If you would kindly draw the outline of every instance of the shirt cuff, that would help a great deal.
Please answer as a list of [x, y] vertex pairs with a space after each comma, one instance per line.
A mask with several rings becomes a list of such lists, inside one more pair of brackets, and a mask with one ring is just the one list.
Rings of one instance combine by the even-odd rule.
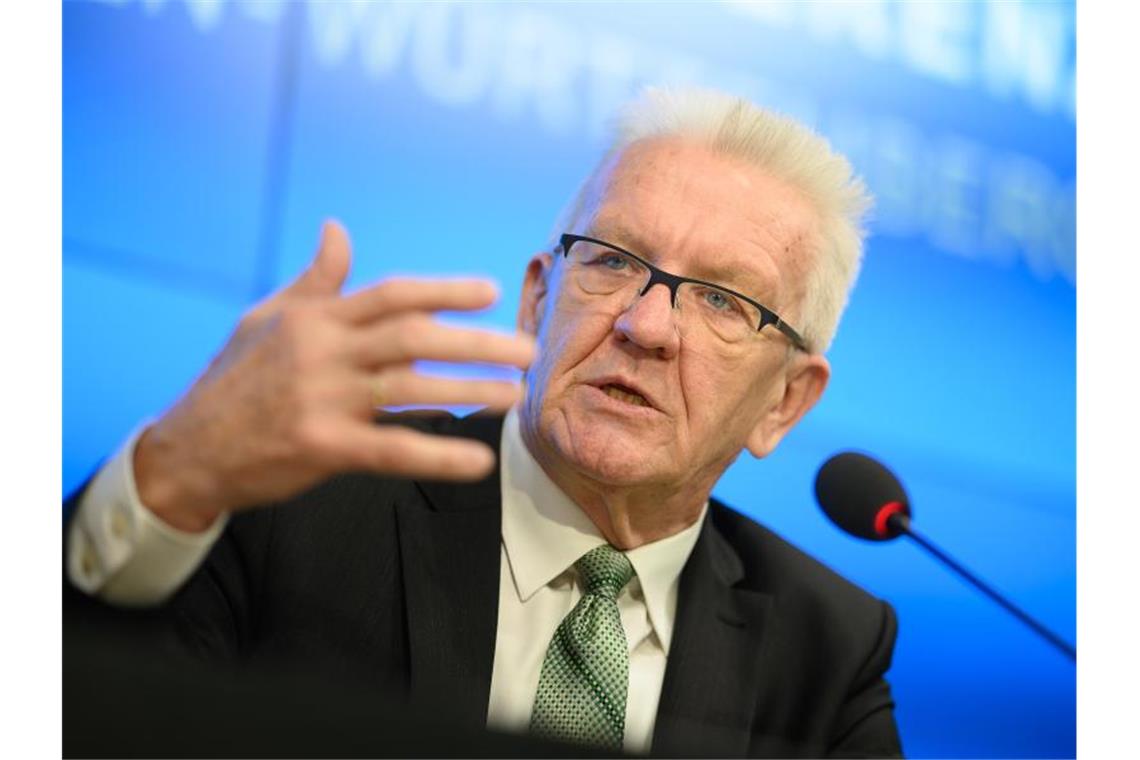
[[143, 505], [139, 497], [133, 470], [134, 446], [148, 425], [144, 423], [135, 430], [116, 454], [97, 474], [81, 499], [70, 527], [67, 564], [69, 578], [78, 589], [117, 605], [138, 607], [159, 605], [180, 588], [206, 556], [224, 529], [229, 517], [223, 512], [205, 532], [189, 533], [170, 526]]

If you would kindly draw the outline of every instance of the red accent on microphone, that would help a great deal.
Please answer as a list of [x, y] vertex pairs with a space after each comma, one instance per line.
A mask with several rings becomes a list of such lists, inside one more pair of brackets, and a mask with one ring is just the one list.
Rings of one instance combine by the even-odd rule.
[[874, 521], [874, 527], [877, 534], [884, 537], [889, 535], [888, 521], [891, 515], [898, 513], [907, 513], [905, 505], [897, 501], [892, 501], [883, 505], [876, 514]]

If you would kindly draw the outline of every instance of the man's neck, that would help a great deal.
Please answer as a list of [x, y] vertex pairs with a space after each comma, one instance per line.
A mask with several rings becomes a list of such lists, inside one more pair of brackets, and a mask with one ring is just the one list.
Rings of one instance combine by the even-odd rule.
[[615, 494], [592, 491], [574, 492], [571, 485], [558, 483], [591, 520], [609, 543], [625, 552], [679, 533], [693, 524], [700, 516], [708, 497], [681, 505], [682, 509], [670, 508], [657, 499], [640, 499], [628, 494]]
[[627, 551], [674, 535], [691, 526], [702, 514], [713, 487], [726, 465], [683, 484], [651, 484], [628, 486], [600, 482], [558, 460], [534, 439], [525, 425], [519, 425], [523, 444], [548, 477], [586, 514], [606, 540], [617, 548]]

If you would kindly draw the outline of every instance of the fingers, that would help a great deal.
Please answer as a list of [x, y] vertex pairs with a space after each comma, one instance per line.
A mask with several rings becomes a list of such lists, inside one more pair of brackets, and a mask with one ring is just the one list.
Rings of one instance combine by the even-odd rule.
[[445, 326], [424, 315], [415, 314], [389, 320], [360, 331], [354, 335], [351, 351], [355, 359], [361, 366], [372, 368], [387, 364], [409, 362], [413, 360], [429, 360], [451, 362], [473, 362], [514, 366], [525, 370], [534, 358], [536, 344], [531, 336], [523, 334], [505, 334], [486, 330]]
[[495, 465], [495, 455], [486, 444], [464, 439], [443, 437], [422, 433], [394, 425], [355, 425], [346, 425], [338, 432], [337, 439], [343, 455], [354, 469], [366, 469], [397, 477], [420, 478], [448, 480], [474, 480], [487, 476]]
[[346, 280], [351, 264], [351, 246], [346, 230], [337, 222], [329, 219], [322, 227], [320, 242], [317, 251], [309, 265], [286, 290], [290, 295], [337, 295]]
[[372, 385], [373, 404], [377, 406], [422, 405], [474, 405], [500, 410], [509, 408], [521, 398], [521, 385], [515, 382], [479, 380], [467, 380], [426, 376], [416, 372], [409, 367], [383, 370], [374, 377]]
[[411, 311], [471, 311], [485, 308], [493, 304], [498, 296], [498, 289], [491, 281], [480, 279], [445, 279], [433, 280], [398, 278], [388, 280], [350, 295], [337, 304], [336, 313], [351, 322], [364, 323], [402, 312]]

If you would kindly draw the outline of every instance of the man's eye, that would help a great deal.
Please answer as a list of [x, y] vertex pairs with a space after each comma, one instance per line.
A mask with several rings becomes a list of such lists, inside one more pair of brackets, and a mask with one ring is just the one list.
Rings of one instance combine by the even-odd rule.
[[731, 311], [737, 309], [735, 300], [726, 294], [713, 290], [708, 290], [705, 294], [705, 300], [707, 304], [717, 311]]
[[610, 270], [619, 271], [628, 267], [629, 262], [623, 256], [616, 254], [603, 254], [594, 262]]

